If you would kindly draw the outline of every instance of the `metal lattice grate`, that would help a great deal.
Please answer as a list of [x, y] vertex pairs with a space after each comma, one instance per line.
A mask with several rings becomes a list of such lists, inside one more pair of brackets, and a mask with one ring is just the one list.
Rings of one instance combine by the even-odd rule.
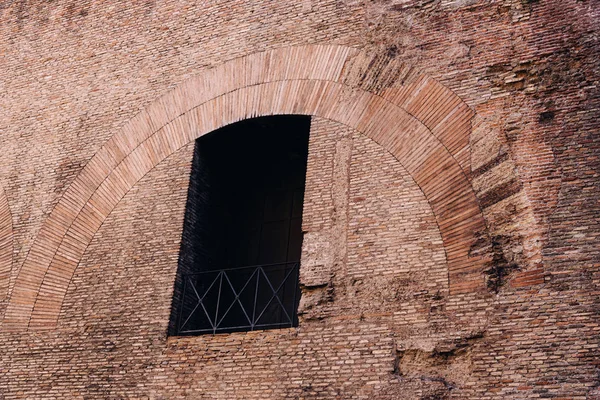
[[183, 276], [184, 286], [178, 329], [179, 335], [228, 332], [291, 327], [297, 325], [297, 303], [299, 291], [298, 279], [299, 262], [253, 266], [205, 272]]

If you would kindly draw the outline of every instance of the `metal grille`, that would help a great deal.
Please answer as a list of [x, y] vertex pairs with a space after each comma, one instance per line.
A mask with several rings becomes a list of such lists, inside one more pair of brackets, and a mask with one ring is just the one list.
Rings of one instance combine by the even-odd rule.
[[270, 329], [297, 326], [297, 303], [299, 291], [299, 262], [253, 266], [205, 272], [196, 274], [183, 275], [184, 285], [177, 334], [184, 335], [211, 333], [219, 333], [260, 329]]

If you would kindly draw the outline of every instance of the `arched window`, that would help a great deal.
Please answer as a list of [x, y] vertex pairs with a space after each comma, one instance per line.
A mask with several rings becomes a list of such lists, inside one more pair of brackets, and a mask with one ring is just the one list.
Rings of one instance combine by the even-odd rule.
[[170, 335], [188, 335], [279, 328], [297, 326], [297, 309], [300, 295], [298, 281], [302, 239], [301, 225], [310, 122], [310, 117], [293, 115], [265, 117], [246, 120], [227, 126], [202, 137], [196, 141], [189, 187], [173, 304], [170, 331]]

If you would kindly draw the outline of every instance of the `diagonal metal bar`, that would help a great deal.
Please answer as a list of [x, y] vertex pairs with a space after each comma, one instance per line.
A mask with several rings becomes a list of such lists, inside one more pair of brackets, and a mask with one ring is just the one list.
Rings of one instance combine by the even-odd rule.
[[282, 281], [276, 291], [262, 268], [260, 268], [262, 273], [270, 287], [273, 294], [261, 313], [257, 319], [258, 322], [274, 298], [276, 298], [285, 314], [289, 323], [294, 323], [285, 309], [285, 307], [279, 298], [277, 294], [283, 285], [285, 284], [291, 273], [295, 268], [291, 268]]
[[183, 324], [182, 324], [180, 329], [187, 324], [187, 323], [195, 312], [198, 307], [202, 302], [190, 278], [188, 278], [188, 282], [189, 281], [192, 288], [196, 294], [198, 300], [195, 306], [190, 313], [188, 317]]
[[256, 317], [256, 307], [258, 295], [258, 291], [260, 279], [260, 275], [259, 271], [260, 267], [256, 269], [257, 273], [256, 274], [256, 283], [254, 300], [253, 305], [253, 312], [251, 324], [251, 330], [254, 330], [254, 327], [256, 323], [255, 315]]
[[[217, 320], [213, 321], [210, 316], [209, 313], [204, 304], [204, 299], [215, 284], [218, 279], [220, 275], [221, 274], [217, 274], [217, 276], [212, 281], [210, 286], [205, 291], [203, 295], [200, 299], [200, 303], [205, 314], [210, 324], [213, 329], [216, 329], [216, 321]], [[218, 303], [217, 306], [218, 308]]]
[[196, 289], [196, 287], [191, 280], [191, 278], [188, 278], [188, 282], [189, 281], [192, 288], [193, 289], [196, 296], [199, 301], [203, 300], [202, 299], [202, 297], [201, 297]]
[[[245, 316], [249, 323], [252, 324], [252, 322], [248, 316], [244, 306], [239, 300], [239, 294], [237, 293], [226, 272], [223, 273], [231, 289], [235, 296], [231, 304], [225, 312], [221, 319], [217, 324], [217, 326], [220, 326], [224, 319], [236, 302], [240, 305]], [[254, 271], [240, 291], [239, 293], [242, 293], [244, 289], [248, 286], [255, 272]]]
[[[215, 311], [215, 317], [214, 322], [218, 321], [218, 312], [220, 303], [221, 295], [222, 284], [224, 271], [220, 271], [219, 274], [220, 277], [218, 294], [217, 301], [217, 303]], [[213, 333], [216, 333], [216, 331], [218, 327], [217, 325], [213, 325]]]
[[[278, 286], [277, 290], [273, 291], [273, 293], [275, 297], [279, 303], [287, 318], [290, 323], [292, 323], [292, 319], [285, 308], [284, 304], [283, 304], [279, 295], [279, 292], [290, 276], [294, 271], [295, 267], [292, 267], [287, 273], [280, 285]], [[268, 282], [271, 289], [272, 290], [274, 290], [272, 285], [269, 279], [267, 277], [267, 282]]]
[[216, 275], [211, 284], [204, 292], [203, 296], [201, 298], [199, 297], [200, 300], [203, 300], [206, 296], [208, 293], [212, 288], [218, 279], [220, 275], [220, 273]]
[[[203, 304], [203, 300], [214, 285], [219, 275], [217, 275], [213, 280], [213, 281], [206, 291], [205, 291], [203, 296], [200, 296], [192, 280], [188, 276], [187, 280], [192, 288], [198, 300], [198, 302], [189, 315], [183, 324], [181, 324], [179, 330], [181, 331], [183, 328], [192, 317], [196, 311], [199, 305], [201, 305], [203, 310], [207, 317], [212, 327], [214, 327], [214, 324], [210, 317], [208, 312]], [[184, 287], [184, 290], [187, 285], [187, 283]], [[186, 298], [184, 296], [182, 300]], [[185, 290], [184, 293], [185, 295]]]

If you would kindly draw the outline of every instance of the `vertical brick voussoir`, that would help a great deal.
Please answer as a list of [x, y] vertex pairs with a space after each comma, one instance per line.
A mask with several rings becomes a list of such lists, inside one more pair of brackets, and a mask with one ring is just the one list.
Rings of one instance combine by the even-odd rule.
[[[408, 109], [393, 101], [345, 83], [344, 71], [355, 50], [338, 46], [305, 46], [273, 50], [232, 60], [187, 81], [150, 105], [110, 139], [84, 169], [55, 208], [42, 229], [19, 275], [3, 326], [8, 330], [49, 328], [55, 325], [70, 280], [86, 248], [106, 218], [135, 183], [172, 153], [202, 135], [223, 126], [249, 117], [279, 114], [301, 114], [318, 116], [338, 122], [362, 132], [383, 146], [403, 165], [423, 191], [436, 215], [444, 244], [448, 249], [448, 266], [451, 271], [469, 265], [468, 286], [461, 284], [460, 288], [474, 288], [480, 277], [481, 266], [478, 258], [470, 259], [468, 253], [474, 237], [473, 230], [484, 226], [473, 192], [452, 151], [461, 150], [463, 142], [461, 130], [444, 131], [444, 126], [455, 124], [453, 117], [469, 119], [458, 98], [434, 80], [423, 80], [411, 91], [405, 91], [403, 101]], [[452, 225], [445, 225], [446, 213], [457, 222]], [[451, 228], [458, 226], [468, 228], [469, 232], [457, 232]], [[441, 133], [436, 137], [431, 128]]]
[[404, 109], [429, 129], [438, 140], [444, 145], [466, 173], [470, 173], [469, 143], [471, 130], [471, 120], [474, 116], [474, 112], [464, 101], [453, 92], [431, 77], [420, 75], [412, 82], [401, 88], [392, 87], [382, 91], [381, 96]]

